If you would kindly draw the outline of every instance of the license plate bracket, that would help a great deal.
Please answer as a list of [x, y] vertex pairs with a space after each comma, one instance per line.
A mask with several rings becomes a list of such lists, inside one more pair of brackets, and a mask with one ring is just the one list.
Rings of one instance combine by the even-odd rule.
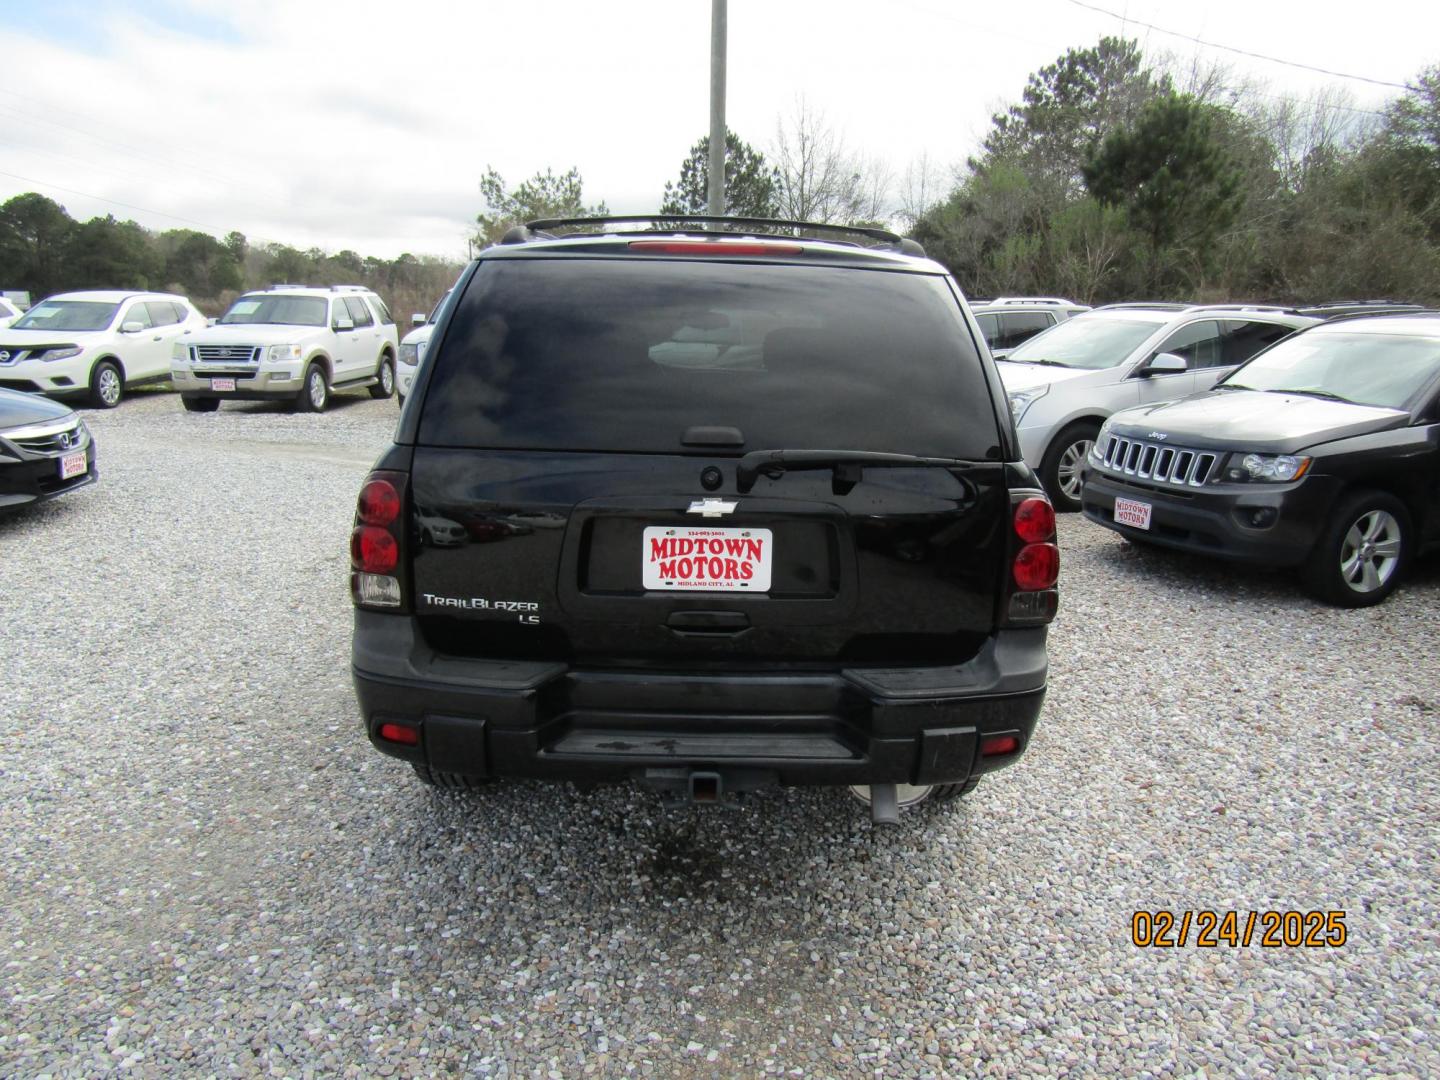
[[648, 591], [695, 592], [765, 593], [770, 589], [774, 556], [772, 531], [764, 528], [695, 526], [653, 526], [644, 528], [642, 539], [642, 587]]
[[1115, 501], [1114, 520], [1118, 524], [1145, 531], [1150, 531], [1153, 508], [1152, 504], [1137, 500], [1117, 497]]
[[62, 456], [59, 460], [59, 475], [62, 480], [85, 474], [88, 470], [88, 464], [85, 451], [76, 451]]

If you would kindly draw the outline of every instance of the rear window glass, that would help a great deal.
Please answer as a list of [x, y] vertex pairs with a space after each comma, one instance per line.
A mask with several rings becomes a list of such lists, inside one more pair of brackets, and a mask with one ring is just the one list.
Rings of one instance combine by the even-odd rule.
[[848, 449], [981, 459], [997, 442], [997, 420], [982, 370], [953, 294], [937, 276], [849, 269], [669, 261], [503, 259], [481, 264], [455, 310], [436, 356], [417, 435], [423, 445], [677, 453], [690, 427], [735, 427], [744, 437], [744, 449]]

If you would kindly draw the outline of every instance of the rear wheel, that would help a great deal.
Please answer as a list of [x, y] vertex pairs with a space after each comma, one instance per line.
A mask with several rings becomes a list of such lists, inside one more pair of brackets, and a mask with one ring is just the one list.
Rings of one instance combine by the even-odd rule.
[[219, 398], [210, 398], [182, 396], [182, 405], [187, 412], [208, 413], [217, 411], [220, 405]]
[[118, 364], [112, 360], [101, 360], [92, 370], [89, 391], [89, 401], [95, 408], [114, 408], [119, 405], [124, 396], [123, 378]]
[[1403, 502], [1386, 492], [1361, 490], [1342, 499], [1304, 565], [1302, 573], [1310, 592], [1326, 602], [1345, 607], [1364, 607], [1380, 603], [1393, 592], [1411, 556], [1412, 532], [1410, 515]]
[[387, 353], [381, 362], [377, 377], [380, 382], [368, 389], [371, 397], [378, 400], [388, 399], [394, 394], [396, 381], [394, 363]]
[[329, 390], [323, 366], [318, 363], [312, 363], [306, 370], [304, 381], [296, 403], [301, 411], [318, 413], [323, 412], [328, 402]]
[[492, 782], [487, 779], [433, 770], [428, 766], [412, 762], [412, 767], [417, 777], [425, 784], [433, 787], [456, 790], [477, 790], [487, 786]]

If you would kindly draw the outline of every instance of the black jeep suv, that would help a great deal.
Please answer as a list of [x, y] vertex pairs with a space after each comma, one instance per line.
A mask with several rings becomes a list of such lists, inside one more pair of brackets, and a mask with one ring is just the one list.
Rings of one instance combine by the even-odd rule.
[[968, 792], [982, 773], [1015, 761], [1030, 740], [1046, 687], [1046, 625], [1057, 611], [1054, 512], [1020, 456], [1005, 394], [956, 285], [911, 242], [877, 230], [846, 230], [872, 245], [810, 239], [822, 227], [733, 219], [644, 219], [651, 227], [620, 231], [631, 219], [531, 223], [485, 251], [464, 272], [437, 328], [390, 447], [362, 486], [352, 540], [355, 686], [371, 742], [434, 784], [457, 787], [505, 775], [580, 781], [639, 779], [672, 797], [709, 801], [769, 784], [851, 784], [885, 821], [902, 801]]
[[1380, 603], [1395, 589], [1413, 557], [1440, 546], [1440, 312], [1346, 317], [1312, 327], [1271, 346], [1204, 393], [1168, 403], [1125, 410], [1107, 420], [1083, 469], [1083, 510], [1089, 519], [1131, 538], [1202, 554], [1278, 567], [1296, 567], [1313, 595], [1339, 606], [1362, 607]]

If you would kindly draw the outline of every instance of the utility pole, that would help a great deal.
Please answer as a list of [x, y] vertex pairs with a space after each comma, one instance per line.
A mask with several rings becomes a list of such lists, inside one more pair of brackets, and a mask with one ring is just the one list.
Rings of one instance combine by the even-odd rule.
[[725, 176], [726, 130], [725, 111], [726, 75], [727, 0], [712, 0], [711, 82], [710, 125], [708, 168], [708, 214], [716, 217], [725, 215]]

